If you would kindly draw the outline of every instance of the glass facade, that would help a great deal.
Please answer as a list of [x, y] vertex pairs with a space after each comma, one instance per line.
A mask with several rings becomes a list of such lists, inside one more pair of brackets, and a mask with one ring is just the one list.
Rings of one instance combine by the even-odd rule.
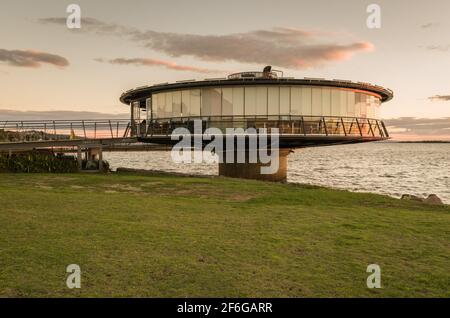
[[151, 102], [153, 118], [167, 118], [200, 116], [204, 117], [213, 116], [256, 116], [260, 117], [271, 116], [338, 116], [347, 117], [378, 118], [381, 102], [380, 97], [363, 91], [339, 88], [314, 86], [254, 86], [199, 88], [153, 93]]

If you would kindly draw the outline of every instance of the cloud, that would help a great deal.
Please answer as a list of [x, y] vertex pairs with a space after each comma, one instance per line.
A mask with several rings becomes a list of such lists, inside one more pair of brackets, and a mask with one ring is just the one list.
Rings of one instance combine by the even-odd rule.
[[450, 140], [450, 117], [431, 119], [424, 118], [402, 117], [403, 118], [388, 119], [384, 121], [390, 134], [396, 139], [414, 139], [429, 140], [431, 139]]
[[44, 64], [49, 64], [60, 67], [65, 67], [69, 65], [69, 63], [67, 59], [61, 56], [53, 54], [31, 50], [12, 50], [0, 49], [0, 62], [5, 62], [10, 65], [18, 67], [22, 67], [37, 68]]
[[[83, 18], [81, 30], [101, 35], [109, 35], [121, 37], [137, 43], [147, 48], [164, 53], [172, 57], [190, 56], [204, 61], [219, 62], [233, 61], [244, 63], [253, 63], [265, 65], [269, 64], [282, 67], [298, 69], [307, 69], [321, 66], [327, 63], [343, 61], [350, 58], [356, 53], [372, 51], [374, 45], [369, 42], [363, 41], [354, 41], [350, 43], [339, 43], [335, 33], [304, 30], [295, 28], [280, 27], [267, 30], [259, 30], [221, 35], [204, 35], [181, 33], [160, 32], [152, 30], [142, 31], [112, 23], [108, 23], [92, 18]], [[47, 18], [38, 20], [42, 23], [65, 26], [65, 18]], [[330, 41], [322, 41], [324, 37]]]
[[440, 23], [436, 22], [429, 22], [431, 23], [422, 24], [420, 27], [423, 29], [427, 29], [440, 26]]
[[428, 99], [432, 101], [450, 101], [450, 95], [435, 95], [428, 98]]
[[104, 62], [112, 64], [125, 65], [133, 65], [140, 66], [138, 65], [147, 66], [157, 66], [164, 67], [168, 69], [180, 71], [190, 71], [200, 73], [218, 73], [222, 71], [216, 70], [183, 65], [179, 65], [173, 62], [147, 58], [118, 58], [107, 60], [101, 58], [97, 58], [96, 61], [100, 62]]
[[450, 51], [450, 45], [428, 45], [430, 46], [426, 46], [427, 51], [428, 50], [435, 51], [446, 52]]

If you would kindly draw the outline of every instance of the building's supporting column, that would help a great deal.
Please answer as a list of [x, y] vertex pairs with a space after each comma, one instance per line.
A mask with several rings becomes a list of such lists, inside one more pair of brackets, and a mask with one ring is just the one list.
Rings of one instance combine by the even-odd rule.
[[[265, 166], [268, 167], [272, 164], [270, 163], [264, 164], [259, 161], [259, 159], [257, 163], [248, 163], [248, 153], [245, 154], [246, 163], [236, 163], [237, 159], [230, 162], [219, 163], [219, 175], [229, 177], [236, 178], [253, 179], [269, 181], [280, 182], [286, 181], [287, 175], [287, 158], [291, 150], [289, 149], [279, 149], [278, 154], [278, 169], [273, 173], [269, 174], [265, 174], [261, 173], [261, 168]], [[234, 156], [236, 158], [236, 152]]]
[[[102, 146], [100, 143], [99, 145], [95, 144], [96, 145], [83, 145], [87, 148], [86, 157], [86, 169], [89, 170], [94, 170], [98, 168], [99, 171], [102, 171], [103, 167], [103, 157]], [[98, 161], [98, 166], [97, 164]]]

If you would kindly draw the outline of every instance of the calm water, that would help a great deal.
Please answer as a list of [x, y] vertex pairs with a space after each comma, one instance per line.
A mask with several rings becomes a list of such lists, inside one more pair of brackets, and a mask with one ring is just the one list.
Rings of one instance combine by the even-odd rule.
[[[288, 157], [288, 181], [346, 189], [351, 191], [379, 193], [399, 197], [404, 193], [425, 196], [434, 192], [445, 202], [450, 205], [450, 144], [406, 144], [381, 142], [373, 143], [311, 148], [297, 150]], [[161, 170], [197, 174], [218, 174], [217, 164], [176, 164], [172, 162], [169, 152], [128, 152], [126, 153], [105, 153], [105, 159], [109, 161], [112, 168], [123, 167]]]

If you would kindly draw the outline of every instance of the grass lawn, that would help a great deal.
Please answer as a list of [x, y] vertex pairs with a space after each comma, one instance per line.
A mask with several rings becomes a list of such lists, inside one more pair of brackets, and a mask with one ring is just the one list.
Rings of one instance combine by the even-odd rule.
[[[100, 175], [96, 174], [0, 174], [0, 297], [106, 296], [159, 297], [356, 297], [450, 297], [450, 206], [432, 206], [371, 194], [359, 194], [308, 186], [277, 184], [221, 178], [195, 178], [168, 176], [144, 176], [121, 174]], [[73, 263], [81, 266], [81, 289], [67, 289], [66, 284], [66, 266]], [[366, 288], [367, 266], [373, 263], [381, 266], [381, 289]]]

